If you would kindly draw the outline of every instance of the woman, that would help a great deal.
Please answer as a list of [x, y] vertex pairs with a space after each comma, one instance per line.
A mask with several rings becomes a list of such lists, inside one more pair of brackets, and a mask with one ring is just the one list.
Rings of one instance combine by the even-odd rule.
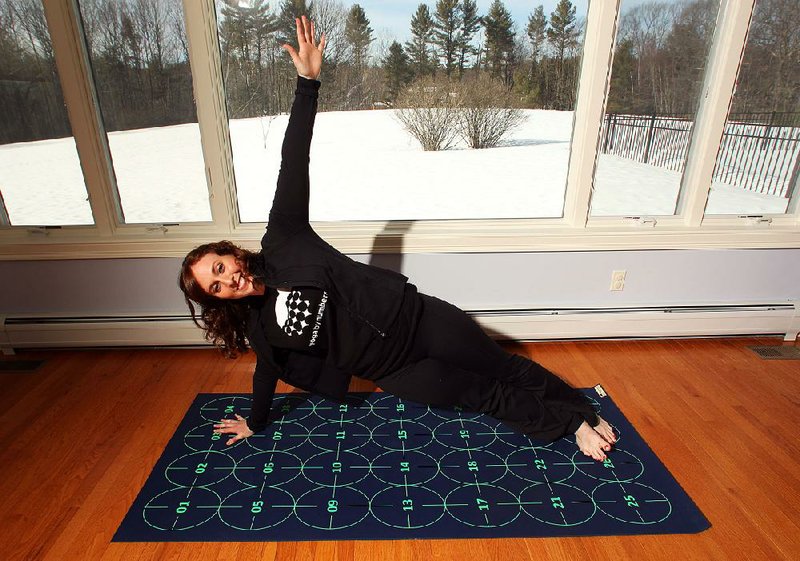
[[[603, 461], [615, 440], [612, 428], [596, 414], [586, 398], [553, 374], [527, 358], [506, 353], [462, 311], [448, 303], [421, 293], [401, 274], [355, 262], [324, 242], [309, 225], [309, 153], [316, 111], [325, 35], [316, 43], [314, 25], [304, 17], [296, 20], [298, 49], [284, 45], [298, 71], [297, 88], [282, 149], [282, 162], [275, 196], [260, 254], [246, 251], [226, 241], [197, 247], [184, 260], [179, 282], [195, 322], [206, 330], [206, 336], [230, 356], [246, 351], [246, 340], [256, 353], [257, 363], [253, 378], [253, 405], [249, 419], [240, 416], [215, 424], [215, 432], [235, 435], [227, 441], [228, 446], [266, 428], [277, 379], [335, 400], [343, 401], [352, 374], [372, 380], [383, 390], [402, 398], [438, 407], [460, 406], [466, 410], [486, 413], [537, 439], [553, 440], [574, 432], [578, 446], [585, 455]], [[193, 302], [199, 304], [201, 324], [197, 319]]]

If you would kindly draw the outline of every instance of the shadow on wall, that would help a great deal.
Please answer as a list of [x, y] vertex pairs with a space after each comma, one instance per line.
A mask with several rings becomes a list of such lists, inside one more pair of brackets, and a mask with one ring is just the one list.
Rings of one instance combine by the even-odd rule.
[[[387, 222], [382, 231], [374, 237], [368, 264], [401, 273], [404, 255], [403, 251], [405, 235], [411, 228], [415, 221], [399, 221], [395, 222]], [[503, 346], [510, 352], [516, 352], [520, 354], [525, 354], [524, 348], [509, 335], [498, 330], [482, 326], [483, 330], [493, 339], [497, 341], [504, 341]], [[414, 283], [413, 277], [410, 282]], [[516, 350], [511, 350], [512, 346]]]
[[400, 273], [402, 272], [404, 239], [405, 235], [410, 229], [415, 221], [398, 221], [394, 222], [387, 222], [381, 232], [375, 236], [370, 253], [368, 264]]

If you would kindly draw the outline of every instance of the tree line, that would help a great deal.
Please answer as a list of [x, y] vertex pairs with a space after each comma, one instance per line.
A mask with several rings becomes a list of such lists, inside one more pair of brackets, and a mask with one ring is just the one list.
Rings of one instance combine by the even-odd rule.
[[[327, 92], [321, 100], [321, 110], [346, 110], [395, 105], [403, 92], [422, 91], [413, 84], [425, 80], [441, 86], [488, 78], [508, 91], [508, 102], [520, 108], [571, 110], [575, 104], [585, 23], [570, 0], [560, 0], [552, 12], [536, 6], [524, 21], [515, 21], [502, 0], [494, 0], [484, 14], [473, 0], [430, 0], [408, 10], [409, 39], [403, 42], [377, 37], [367, 13], [358, 3], [347, 5], [338, 0], [215, 0], [221, 67], [231, 119], [285, 113], [295, 90], [291, 62], [279, 45], [295, 39], [294, 17], [307, 14], [330, 39], [322, 76]], [[179, 2], [160, 0], [80, 0], [82, 24], [104, 122], [108, 131], [183, 123], [195, 121], [186, 33]], [[626, 11], [620, 18], [607, 112], [690, 116], [696, 108], [718, 10], [718, 0], [689, 0], [677, 3], [654, 0]], [[2, 143], [70, 135], [41, 0], [0, 0], [0, 109], [4, 116], [0, 137]], [[797, 112], [800, 104], [800, 4], [795, 0], [758, 0], [732, 112]]]

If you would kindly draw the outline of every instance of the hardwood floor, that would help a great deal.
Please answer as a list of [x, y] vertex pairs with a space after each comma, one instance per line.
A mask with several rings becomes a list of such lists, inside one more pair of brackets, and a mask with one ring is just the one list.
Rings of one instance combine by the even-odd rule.
[[[112, 536], [197, 392], [249, 392], [253, 363], [252, 355], [228, 361], [213, 350], [122, 350], [27, 352], [11, 358], [44, 358], [47, 362], [33, 373], [0, 373], [0, 434], [3, 444], [0, 454], [0, 558], [7, 560], [255, 560], [413, 560], [637, 559], [800, 559], [800, 444], [796, 422], [800, 413], [800, 361], [762, 360], [745, 346], [756, 344], [781, 345], [780, 339], [700, 339], [665, 341], [559, 342], [512, 346], [508, 349], [528, 354], [578, 387], [602, 383], [620, 408], [712, 523], [711, 529], [697, 535], [527, 539], [243, 543], [110, 543]], [[350, 389], [367, 392], [373, 385], [358, 379]], [[280, 386], [277, 391], [292, 391], [290, 386]]]

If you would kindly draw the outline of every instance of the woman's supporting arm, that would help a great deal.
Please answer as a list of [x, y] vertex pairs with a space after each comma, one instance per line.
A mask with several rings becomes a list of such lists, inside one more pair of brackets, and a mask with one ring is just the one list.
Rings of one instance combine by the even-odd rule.
[[255, 433], [259, 432], [265, 429], [269, 423], [269, 416], [278, 379], [277, 373], [273, 371], [267, 364], [259, 360], [253, 375], [253, 387], [251, 411], [249, 418], [247, 420], [247, 425], [250, 430]]

